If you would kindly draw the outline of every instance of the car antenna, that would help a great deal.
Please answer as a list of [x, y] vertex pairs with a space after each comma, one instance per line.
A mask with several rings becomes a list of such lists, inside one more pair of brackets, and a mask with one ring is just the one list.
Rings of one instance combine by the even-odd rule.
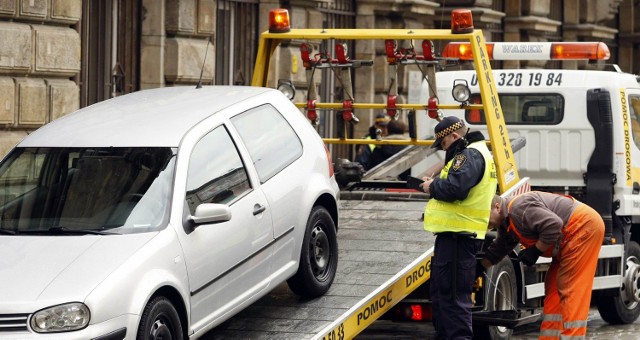
[[202, 88], [202, 81], [203, 73], [206, 63], [206, 59], [208, 51], [208, 47], [210, 43], [210, 39], [207, 39], [207, 45], [205, 50], [205, 54], [202, 67], [201, 70], [200, 76], [198, 82], [196, 86], [196, 89]]

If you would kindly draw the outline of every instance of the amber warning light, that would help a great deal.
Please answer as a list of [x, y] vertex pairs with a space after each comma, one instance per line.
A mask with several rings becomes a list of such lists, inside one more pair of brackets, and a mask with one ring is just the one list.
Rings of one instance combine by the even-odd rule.
[[454, 34], [468, 33], [472, 33], [474, 29], [472, 14], [470, 10], [466, 9], [457, 9], [452, 11], [451, 18], [451, 32]]
[[284, 9], [272, 9], [269, 13], [269, 33], [285, 33], [290, 31], [290, 22], [288, 10]]
[[[610, 52], [606, 44], [599, 42], [565, 42], [559, 43], [541, 42], [508, 43], [486, 43], [488, 57], [493, 60], [598, 60], [608, 60], [610, 57]], [[473, 60], [472, 50], [469, 43], [461, 43], [456, 42], [445, 45], [442, 56], [446, 58], [454, 58], [464, 60]]]

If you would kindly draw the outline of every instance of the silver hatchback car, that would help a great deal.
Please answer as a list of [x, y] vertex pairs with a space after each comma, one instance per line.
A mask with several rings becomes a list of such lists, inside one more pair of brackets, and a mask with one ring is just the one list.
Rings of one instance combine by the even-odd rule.
[[312, 126], [293, 104], [277, 90], [254, 87], [211, 86], [202, 88], [176, 87], [141, 91], [99, 103], [57, 119], [26, 137], [0, 162], [0, 338], [25, 339], [170, 339], [197, 338], [269, 292], [284, 280], [295, 293], [312, 298], [326, 293], [334, 280], [337, 264], [338, 189], [328, 151]]

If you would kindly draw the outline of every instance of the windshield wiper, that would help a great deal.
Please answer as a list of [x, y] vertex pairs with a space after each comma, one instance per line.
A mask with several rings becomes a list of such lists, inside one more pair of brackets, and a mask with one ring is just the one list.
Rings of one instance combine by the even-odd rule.
[[57, 227], [52, 227], [48, 229], [49, 232], [55, 234], [74, 234], [83, 235], [87, 234], [96, 235], [117, 235], [118, 233], [103, 231], [99, 230], [85, 229], [72, 229], [65, 227], [55, 226]]
[[15, 231], [7, 229], [4, 229], [0, 228], [0, 234], [9, 235], [15, 235], [16, 233]]

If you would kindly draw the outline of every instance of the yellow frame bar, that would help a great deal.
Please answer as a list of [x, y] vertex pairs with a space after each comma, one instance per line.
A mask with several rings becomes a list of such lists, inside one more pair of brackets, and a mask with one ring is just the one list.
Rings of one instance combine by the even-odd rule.
[[[395, 40], [440, 40], [465, 41], [470, 43], [474, 58], [473, 62], [477, 73], [478, 83], [482, 98], [482, 105], [469, 105], [468, 108], [482, 108], [484, 111], [497, 170], [500, 192], [504, 192], [514, 185], [520, 180], [497, 92], [482, 31], [478, 30], [464, 34], [452, 34], [450, 30], [442, 29], [293, 29], [286, 33], [273, 33], [265, 32], [261, 34], [255, 67], [252, 82], [253, 86], [267, 87], [268, 70], [272, 55], [279, 43], [284, 40], [296, 39], [300, 40], [329, 39], [356, 40], [388, 39]], [[334, 139], [324, 138], [325, 143], [344, 144], [384, 144], [379, 141], [349, 139]], [[371, 104], [353, 103], [353, 109], [363, 108], [386, 109], [386, 104]], [[316, 107], [320, 109], [342, 109], [342, 103], [319, 103]], [[421, 104], [398, 104], [397, 109], [425, 109], [427, 105]], [[416, 140], [408, 141], [407, 145], [431, 145], [434, 141]], [[459, 109], [460, 105], [439, 104], [439, 109]], [[305, 103], [296, 105], [300, 108], [306, 107]], [[396, 141], [392, 144], [404, 145]]]
[[[483, 105], [479, 104], [466, 105], [446, 104], [440, 104], [436, 107], [440, 109], [483, 109]], [[386, 109], [388, 108], [386, 104], [378, 103], [352, 103], [352, 109]], [[429, 108], [424, 104], [397, 104], [395, 109], [404, 110], [426, 110]], [[329, 110], [339, 110], [343, 108], [342, 103], [316, 103], [315, 108], [320, 110], [324, 109]], [[307, 108], [309, 104], [299, 102], [295, 104], [297, 108]]]

